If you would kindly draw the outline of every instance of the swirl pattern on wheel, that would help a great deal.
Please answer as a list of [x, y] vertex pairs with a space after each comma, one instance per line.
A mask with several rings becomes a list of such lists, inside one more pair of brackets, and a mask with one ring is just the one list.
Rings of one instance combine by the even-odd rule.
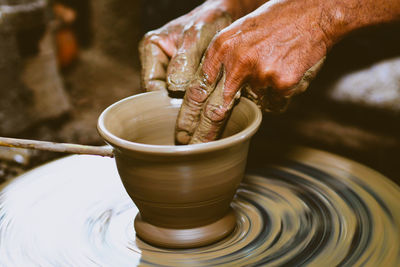
[[14, 180], [0, 192], [0, 266], [131, 266], [137, 264], [145, 265], [174, 266], [188, 265], [201, 266], [230, 265], [234, 266], [269, 265], [301, 265], [330, 266], [345, 265], [400, 266], [400, 212], [398, 202], [400, 198], [400, 188], [378, 173], [362, 165], [325, 152], [303, 148], [294, 153], [288, 160], [276, 165], [253, 170], [244, 180], [232, 205], [237, 215], [238, 224], [234, 232], [226, 238], [215, 244], [195, 249], [166, 249], [150, 246], [137, 238], [133, 228], [133, 221], [138, 211], [125, 192], [116, 172], [113, 160], [88, 156], [72, 156], [40, 167]]

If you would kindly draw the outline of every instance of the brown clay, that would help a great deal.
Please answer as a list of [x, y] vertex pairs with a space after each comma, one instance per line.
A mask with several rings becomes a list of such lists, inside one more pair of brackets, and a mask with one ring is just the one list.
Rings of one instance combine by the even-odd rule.
[[229, 88], [225, 88], [227, 74], [223, 68], [220, 74], [221, 77], [212, 84], [207, 83], [206, 75], [203, 71], [203, 61], [199, 66], [197, 71], [188, 87], [188, 91], [185, 95], [181, 110], [179, 112], [176, 125], [176, 139], [179, 144], [189, 144], [202, 143], [218, 139], [225, 124], [229, 117], [230, 111], [234, 106], [236, 100], [242, 95], [251, 100], [258, 105], [261, 110], [268, 112], [282, 112], [286, 110], [292, 96], [304, 92], [323, 65], [325, 58], [324, 56], [322, 59], [309, 69], [305, 73], [300, 81], [289, 89], [290, 94], [284, 95], [280, 91], [275, 88], [270, 87], [255, 90], [247, 83], [242, 86], [241, 90], [237, 91], [234, 98], [229, 103], [225, 103], [226, 93]]
[[201, 60], [202, 56], [216, 33], [226, 27], [232, 22], [232, 18], [228, 11], [221, 4], [214, 2], [205, 3], [194, 12], [183, 16], [171, 22], [156, 30], [152, 31], [145, 35], [139, 46], [139, 53], [142, 65], [141, 75], [142, 83], [142, 87], [147, 91], [168, 90], [174, 92], [184, 92], [195, 74]]
[[236, 224], [230, 208], [230, 204], [243, 177], [250, 138], [258, 129], [262, 116], [257, 106], [247, 99], [242, 99], [235, 108], [223, 134], [223, 139], [211, 143], [182, 146], [174, 146], [174, 129], [176, 119], [182, 100], [168, 98], [166, 92], [152, 92], [131, 97], [118, 102], [105, 110], [99, 119], [98, 129], [103, 139], [114, 147], [115, 157], [119, 173], [126, 190], [140, 211], [140, 217], [136, 217], [135, 226], [137, 234], [144, 240], [156, 245], [171, 247], [192, 247], [204, 245], [217, 241], [233, 231]]

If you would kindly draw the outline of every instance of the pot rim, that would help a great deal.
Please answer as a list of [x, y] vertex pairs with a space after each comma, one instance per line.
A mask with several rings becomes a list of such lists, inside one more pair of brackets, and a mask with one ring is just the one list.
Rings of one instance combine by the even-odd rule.
[[104, 123], [105, 118], [107, 115], [114, 107], [132, 99], [138, 98], [154, 94], [163, 94], [167, 95], [165, 92], [158, 91], [154, 92], [149, 92], [137, 94], [123, 99], [111, 105], [104, 110], [99, 117], [97, 127], [100, 136], [115, 149], [125, 149], [143, 153], [184, 155], [191, 154], [196, 154], [206, 152], [214, 151], [230, 147], [238, 143], [243, 142], [251, 138], [257, 132], [262, 120], [262, 113], [256, 104], [249, 100], [243, 97], [239, 100], [244, 102], [251, 107], [255, 114], [255, 117], [248, 127], [236, 134], [219, 140], [199, 144], [179, 145], [156, 145], [133, 142], [120, 138], [109, 131], [106, 127]]

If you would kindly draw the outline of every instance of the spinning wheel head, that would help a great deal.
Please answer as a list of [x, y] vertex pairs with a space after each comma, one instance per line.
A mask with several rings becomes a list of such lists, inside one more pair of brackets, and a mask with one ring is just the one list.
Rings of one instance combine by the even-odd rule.
[[0, 266], [30, 266], [34, 263], [43, 266], [133, 266], [137, 265], [174, 266], [212, 266], [216, 265], [247, 266], [265, 265], [284, 266], [310, 265], [317, 266], [400, 266], [400, 211], [398, 207], [400, 188], [377, 172], [359, 164], [325, 152], [301, 148], [290, 159], [273, 166], [261, 166], [245, 177], [232, 204], [236, 219], [235, 230], [217, 243], [194, 249], [169, 249], [152, 246], [138, 238], [132, 225], [139, 211], [126, 193], [117, 173], [114, 159], [89, 156], [72, 156], [42, 166], [16, 179], [0, 191]]

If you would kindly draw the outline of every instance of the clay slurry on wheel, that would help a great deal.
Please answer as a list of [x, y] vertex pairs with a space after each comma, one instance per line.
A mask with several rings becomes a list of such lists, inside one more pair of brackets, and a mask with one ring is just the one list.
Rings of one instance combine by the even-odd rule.
[[59, 160], [36, 169], [16, 179], [3, 188], [0, 194], [0, 266], [30, 266], [34, 265], [51, 266], [130, 266], [139, 265], [175, 266], [188, 265], [196, 266], [215, 265], [245, 266], [258, 265], [295, 265], [336, 266], [341, 265], [400, 266], [400, 212], [398, 208], [400, 188], [378, 173], [357, 163], [325, 152], [303, 148], [294, 153], [289, 160], [276, 165], [255, 170], [246, 176], [232, 205], [237, 217], [237, 226], [232, 234], [215, 244], [195, 249], [163, 249], [146, 244], [135, 235], [132, 221], [138, 211], [125, 192], [117, 173], [112, 159], [100, 158], [89, 156], [73, 156]]

